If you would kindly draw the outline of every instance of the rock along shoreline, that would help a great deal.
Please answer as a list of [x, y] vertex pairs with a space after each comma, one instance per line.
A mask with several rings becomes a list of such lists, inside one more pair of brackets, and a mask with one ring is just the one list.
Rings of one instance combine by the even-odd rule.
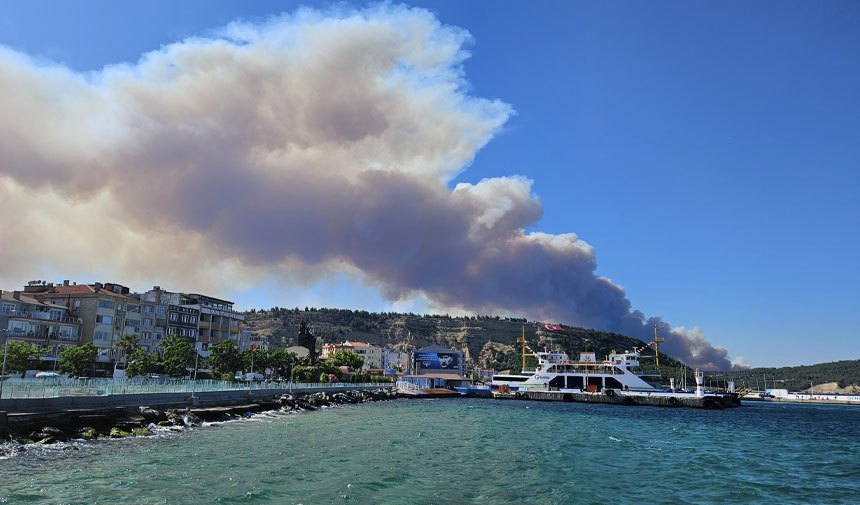
[[[313, 411], [323, 408], [397, 399], [398, 394], [395, 388], [386, 389], [306, 393], [287, 393], [276, 396], [268, 400], [239, 405], [158, 409], [150, 406], [128, 407], [94, 410], [72, 410], [36, 415], [15, 420], [9, 419], [8, 426], [0, 426], [0, 436], [18, 444], [47, 445], [75, 440], [94, 440], [100, 438], [117, 438], [154, 435], [154, 429], [163, 428], [177, 430], [214, 422], [225, 422], [245, 418], [248, 414], [275, 411], [290, 413]], [[0, 457], [5, 455], [4, 447], [0, 444]]]

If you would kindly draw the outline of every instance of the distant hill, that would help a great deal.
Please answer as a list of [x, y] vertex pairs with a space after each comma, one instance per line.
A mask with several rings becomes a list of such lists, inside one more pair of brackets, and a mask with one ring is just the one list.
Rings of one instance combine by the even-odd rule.
[[791, 391], [802, 391], [809, 390], [814, 385], [817, 392], [852, 392], [860, 386], [860, 360], [845, 360], [841, 361], [799, 366], [776, 368], [769, 367], [755, 368], [743, 371], [736, 371], [707, 374], [714, 380], [734, 379], [737, 385], [757, 390], [764, 389], [765, 385], [769, 388], [787, 389]]
[[[524, 332], [527, 341], [534, 350], [550, 349], [564, 352], [576, 358], [581, 350], [595, 351], [600, 359], [614, 350], [619, 352], [645, 346], [644, 341], [615, 333], [563, 325], [563, 333], [545, 331], [535, 322], [520, 318], [503, 318], [486, 316], [462, 317], [392, 313], [375, 313], [342, 309], [316, 308], [274, 308], [266, 310], [255, 310], [245, 313], [247, 325], [252, 332], [269, 337], [271, 347], [296, 345], [299, 323], [304, 319], [318, 339], [325, 343], [339, 343], [347, 340], [360, 341], [404, 351], [409, 351], [434, 344], [464, 352], [469, 362], [487, 368], [519, 370], [522, 365], [521, 350], [516, 341]], [[756, 389], [756, 380], [761, 387], [765, 375], [769, 386], [797, 390], [808, 389], [811, 380], [815, 385], [833, 382], [843, 388], [852, 385], [860, 386], [860, 360], [794, 367], [750, 369], [746, 371], [707, 373], [707, 380], [714, 384], [729, 379], [735, 380], [738, 385]], [[688, 386], [694, 385], [693, 370], [669, 356], [661, 354], [659, 374], [667, 381], [671, 376], [680, 382], [686, 372]], [[652, 350], [644, 349], [641, 364], [646, 373], [658, 374]]]

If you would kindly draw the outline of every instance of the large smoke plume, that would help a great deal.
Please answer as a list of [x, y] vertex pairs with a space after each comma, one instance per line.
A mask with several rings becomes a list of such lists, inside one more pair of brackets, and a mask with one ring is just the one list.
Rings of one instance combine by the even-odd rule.
[[[525, 233], [542, 215], [542, 204], [524, 177], [499, 177], [471, 184], [448, 185], [513, 114], [510, 105], [469, 95], [462, 71], [468, 32], [443, 25], [425, 10], [384, 6], [361, 11], [329, 13], [307, 10], [260, 25], [234, 24], [217, 37], [185, 40], [144, 55], [136, 64], [111, 66], [86, 75], [61, 66], [38, 64], [24, 54], [0, 48], [0, 212], [6, 217], [0, 232], [1, 281], [19, 280], [18, 272], [56, 274], [92, 271], [93, 264], [115, 279], [164, 278], [174, 284], [207, 287], [244, 280], [247, 287], [266, 275], [295, 271], [310, 276], [333, 270], [355, 272], [393, 301], [423, 295], [434, 307], [476, 313], [507, 313], [615, 331], [648, 339], [651, 324], [669, 325], [633, 310], [621, 287], [597, 275], [593, 248], [573, 234]], [[698, 330], [677, 329], [667, 341], [666, 351], [692, 365], [721, 370], [731, 366], [725, 349], [712, 346]]]

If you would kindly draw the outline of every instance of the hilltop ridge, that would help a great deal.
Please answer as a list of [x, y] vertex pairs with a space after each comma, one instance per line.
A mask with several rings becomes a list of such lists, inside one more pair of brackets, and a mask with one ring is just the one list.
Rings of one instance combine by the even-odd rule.
[[[434, 344], [464, 352], [467, 360], [482, 367], [501, 369], [518, 369], [521, 365], [521, 350], [516, 341], [522, 334], [533, 348], [564, 351], [573, 356], [584, 350], [595, 351], [600, 358], [613, 350], [622, 351], [644, 346], [641, 340], [610, 332], [562, 325], [564, 332], [552, 332], [542, 329], [539, 322], [518, 318], [490, 316], [477, 316], [419, 315], [411, 313], [377, 313], [341, 309], [319, 308], [291, 309], [275, 307], [267, 310], [253, 310], [246, 313], [246, 323], [252, 332], [268, 337], [274, 347], [296, 345], [299, 324], [303, 319], [311, 326], [314, 334], [324, 343], [336, 343], [346, 340], [361, 341], [402, 351], [408, 351]], [[683, 367], [682, 363], [661, 355], [661, 365]], [[643, 360], [643, 366], [654, 366], [653, 360]]]

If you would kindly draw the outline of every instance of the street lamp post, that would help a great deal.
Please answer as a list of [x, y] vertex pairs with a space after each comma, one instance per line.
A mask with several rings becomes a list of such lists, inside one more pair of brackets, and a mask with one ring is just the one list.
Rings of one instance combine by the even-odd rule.
[[192, 396], [190, 397], [194, 398], [195, 396], [198, 365], [199, 354], [195, 347], [195, 361], [193, 378], [192, 385]]
[[8, 329], [0, 329], [4, 335], [4, 350], [2, 366], [2, 371], [0, 371], [0, 399], [2, 399], [3, 386], [5, 379], [5, 370], [7, 357], [8, 345]]
[[292, 392], [293, 382], [293, 376], [295, 364], [295, 360], [291, 358], [291, 371], [290, 378], [289, 391]]

